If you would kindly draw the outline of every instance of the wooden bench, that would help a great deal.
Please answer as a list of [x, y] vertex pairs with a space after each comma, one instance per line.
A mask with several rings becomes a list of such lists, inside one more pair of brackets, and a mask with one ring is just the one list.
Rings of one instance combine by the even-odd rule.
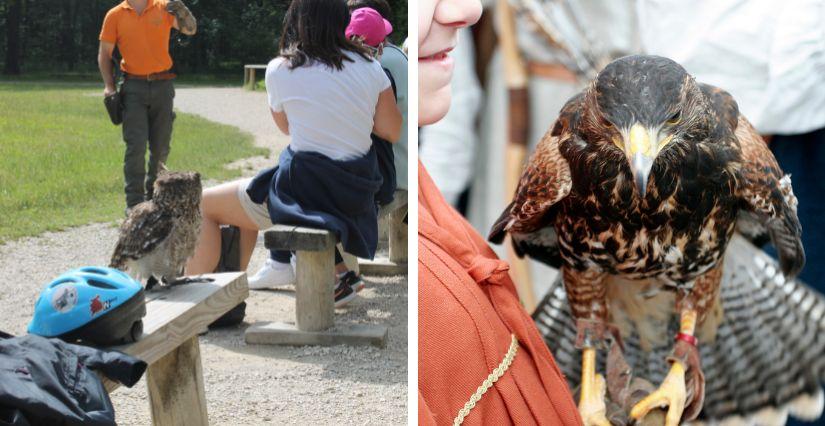
[[361, 273], [368, 275], [377, 275], [381, 276], [406, 274], [408, 259], [408, 226], [404, 223], [404, 219], [407, 215], [408, 209], [408, 194], [406, 190], [397, 190], [393, 201], [380, 209], [378, 214], [381, 227], [386, 229], [388, 242], [388, 257], [377, 257], [373, 260], [361, 259], [359, 265]]
[[245, 339], [248, 344], [301, 345], [335, 345], [340, 344], [385, 346], [389, 328], [382, 325], [355, 324], [347, 325], [336, 325], [334, 321], [334, 251], [336, 243], [333, 234], [325, 230], [283, 225], [276, 225], [264, 232], [264, 246], [270, 250], [288, 250], [295, 251], [296, 259], [296, 323], [270, 322], [254, 324], [245, 331]]
[[254, 90], [256, 82], [256, 70], [261, 69], [265, 70], [267, 67], [267, 65], [255, 64], [245, 64], [244, 67], [244, 80], [243, 87], [245, 88]]
[[[199, 283], [176, 286], [147, 293], [146, 302], [147, 313], [143, 320], [144, 333], [137, 342], [112, 348], [134, 356], [149, 364], [146, 375], [153, 425], [209, 425], [208, 419], [200, 354], [198, 334], [214, 321], [248, 297], [248, 286], [245, 272], [227, 273], [204, 275], [215, 279], [210, 283]], [[104, 378], [104, 385], [110, 393], [120, 385]]]

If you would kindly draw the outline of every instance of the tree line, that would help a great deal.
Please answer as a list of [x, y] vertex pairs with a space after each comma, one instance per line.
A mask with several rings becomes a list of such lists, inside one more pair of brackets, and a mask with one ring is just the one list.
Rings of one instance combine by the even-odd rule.
[[[0, 44], [3, 74], [16, 75], [28, 72], [95, 72], [100, 29], [106, 12], [121, 2], [114, 0], [2, 0], [0, 4], [0, 34], [5, 39]], [[182, 73], [236, 73], [247, 63], [267, 63], [277, 52], [277, 45], [288, 0], [184, 0], [198, 20], [198, 34], [190, 38], [174, 32], [170, 46], [178, 71]], [[388, 0], [393, 9], [392, 25], [396, 30], [391, 37], [398, 45], [407, 37], [407, 0]]]

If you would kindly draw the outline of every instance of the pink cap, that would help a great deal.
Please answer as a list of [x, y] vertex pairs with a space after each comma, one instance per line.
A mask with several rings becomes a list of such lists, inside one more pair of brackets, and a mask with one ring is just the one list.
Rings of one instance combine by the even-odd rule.
[[348, 38], [355, 36], [363, 37], [366, 44], [375, 47], [385, 40], [386, 36], [392, 32], [392, 26], [389, 21], [383, 18], [377, 10], [370, 8], [360, 8], [353, 11], [345, 33]]

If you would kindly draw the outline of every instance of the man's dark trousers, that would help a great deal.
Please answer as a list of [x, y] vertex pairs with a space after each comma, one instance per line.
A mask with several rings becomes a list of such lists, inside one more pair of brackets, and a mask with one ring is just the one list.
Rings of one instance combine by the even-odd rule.
[[[151, 81], [127, 78], [122, 86], [121, 91], [124, 106], [122, 130], [126, 148], [124, 162], [125, 189], [127, 208], [151, 198], [153, 185], [157, 175], [159, 164], [166, 161], [169, 154], [174, 115], [173, 110], [174, 89], [172, 80], [155, 80]], [[147, 142], [149, 151], [148, 171], [146, 165], [146, 158]]]

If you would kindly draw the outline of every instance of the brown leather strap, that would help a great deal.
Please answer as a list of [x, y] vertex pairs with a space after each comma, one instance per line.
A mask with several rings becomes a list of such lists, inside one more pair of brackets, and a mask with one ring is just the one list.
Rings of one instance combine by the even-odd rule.
[[509, 112], [509, 119], [508, 132], [509, 134], [508, 143], [527, 147], [529, 134], [529, 96], [526, 88], [518, 88], [508, 90]]
[[578, 81], [577, 75], [563, 65], [558, 63], [550, 63], [528, 62], [527, 67], [528, 73], [532, 76], [575, 83]]
[[124, 74], [126, 79], [144, 80], [148, 81], [165, 80], [169, 80], [175, 78], [176, 74], [168, 71], [164, 71], [164, 72], [148, 74], [149, 75], [141, 75], [126, 73]]

